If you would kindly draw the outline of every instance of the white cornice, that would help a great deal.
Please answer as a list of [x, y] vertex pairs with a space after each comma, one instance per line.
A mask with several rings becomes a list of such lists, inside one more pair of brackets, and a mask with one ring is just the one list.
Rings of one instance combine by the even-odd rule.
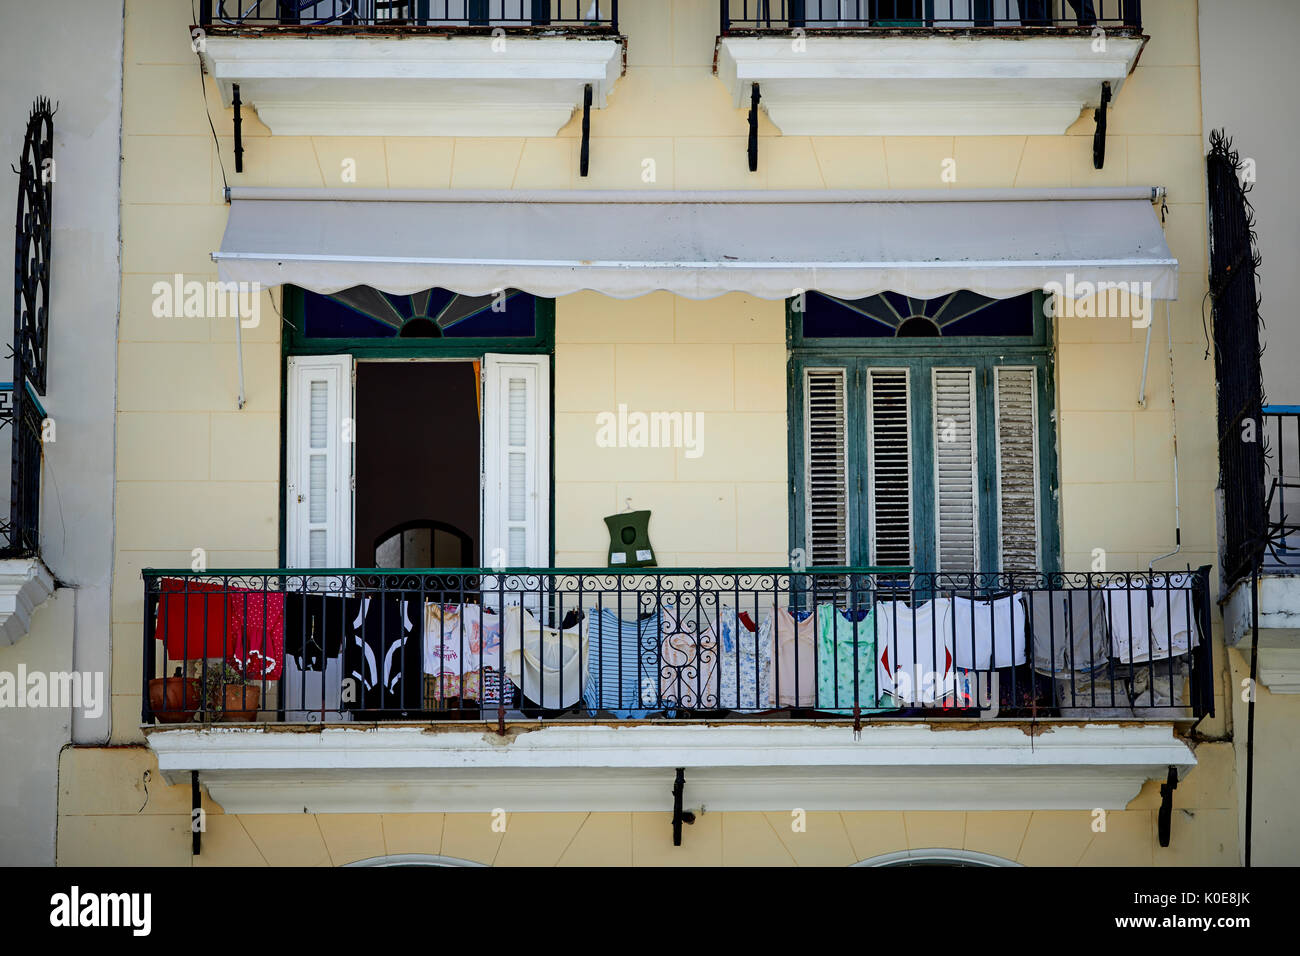
[[55, 586], [53, 577], [39, 557], [0, 559], [0, 644], [14, 644], [29, 632], [31, 616], [54, 592]]
[[715, 810], [842, 809], [1117, 809], [1126, 806], [1147, 779], [1163, 778], [1170, 764], [1186, 771], [1196, 761], [1168, 724], [1039, 726], [1033, 735], [1017, 725], [938, 729], [923, 724], [867, 726], [856, 740], [849, 725], [718, 725], [649, 723], [633, 725], [517, 725], [501, 738], [489, 727], [378, 726], [313, 728], [307, 731], [256, 728], [152, 729], [147, 737], [169, 782], [184, 782], [195, 769], [212, 796], [229, 813], [300, 812], [484, 812], [499, 806], [513, 811], [586, 810], [660, 810], [668, 806], [674, 769], [685, 767], [689, 803]]
[[748, 106], [752, 83], [760, 83], [761, 104], [778, 130], [788, 135], [1060, 135], [1076, 121], [1083, 109], [1098, 106], [1103, 82], [1110, 82], [1113, 96], [1118, 94], [1145, 42], [1139, 37], [1008, 37], [991, 36], [877, 37], [847, 35], [802, 37], [724, 37], [718, 41], [717, 72], [738, 107]]
[[593, 108], [604, 108], [607, 95], [622, 72], [622, 41], [609, 38], [538, 37], [219, 37], [207, 37], [202, 55], [205, 69], [214, 78], [225, 106], [231, 106], [234, 83], [240, 86], [241, 103], [254, 107], [263, 123], [276, 135], [365, 136], [555, 136], [582, 104], [585, 85], [592, 84]]

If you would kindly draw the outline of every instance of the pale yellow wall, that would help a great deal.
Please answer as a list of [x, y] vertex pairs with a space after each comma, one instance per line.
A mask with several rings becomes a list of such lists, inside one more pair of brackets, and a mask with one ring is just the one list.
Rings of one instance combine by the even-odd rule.
[[[232, 185], [341, 186], [342, 160], [354, 159], [358, 186], [487, 188], [849, 188], [1164, 185], [1170, 189], [1169, 243], [1182, 264], [1180, 299], [1174, 305], [1184, 553], [1167, 567], [1214, 561], [1213, 367], [1202, 359], [1199, 305], [1205, 290], [1205, 221], [1195, 19], [1186, 0], [1148, 0], [1143, 9], [1151, 41], [1112, 110], [1105, 170], [1091, 169], [1093, 121], [1086, 114], [1062, 137], [780, 137], [764, 118], [760, 126], [759, 172], [746, 171], [746, 118], [710, 71], [718, 6], [710, 0], [624, 0], [619, 9], [629, 42], [627, 74], [592, 120], [591, 176], [578, 178], [578, 118], [555, 139], [317, 138], [273, 136], [245, 110], [245, 173], [234, 174], [232, 116], [199, 72], [188, 43], [189, 0], [126, 0], [122, 311], [119, 344], [117, 532], [113, 618], [114, 742], [138, 742], [142, 566], [190, 566], [193, 548], [205, 548], [209, 568], [274, 566], [278, 562], [279, 328], [273, 301], [264, 300], [261, 327], [245, 331], [243, 350], [248, 405], [238, 412], [234, 332], [231, 320], [154, 319], [150, 286], [181, 271], [190, 280], [216, 277], [211, 259], [228, 216], [202, 92], [218, 133], [226, 178]], [[741, 295], [700, 303], [658, 294], [623, 302], [583, 293], [556, 303], [556, 551], [559, 564], [602, 564], [606, 537], [601, 517], [631, 504], [654, 511], [653, 537], [663, 564], [781, 564], [787, 561], [784, 307]], [[1105, 548], [1109, 569], [1139, 568], [1173, 542], [1170, 415], [1162, 309], [1157, 313], [1145, 410], [1136, 405], [1144, 335], [1122, 320], [1063, 320], [1058, 330], [1063, 546], [1068, 568], [1088, 568], [1095, 548]], [[1179, 791], [1178, 805], [1195, 808], [1196, 818], [1174, 820], [1195, 836], [1165, 851], [1154, 848], [1154, 784], [1099, 839], [1073, 814], [829, 814], [797, 841], [770, 815], [708, 815], [688, 833], [683, 853], [702, 862], [772, 859], [843, 862], [941, 839], [1030, 862], [1234, 862], [1236, 806], [1229, 744], [1201, 745], [1202, 766]], [[436, 852], [479, 860], [526, 862], [528, 854], [643, 862], [668, 853], [666, 821], [644, 815], [521, 817], [500, 841], [471, 817], [245, 818], [213, 823], [207, 859], [340, 862], [388, 852]], [[152, 783], [150, 805], [138, 816], [147, 752], [78, 750], [65, 755], [60, 828], [60, 862], [188, 861], [187, 796]], [[596, 448], [595, 415], [621, 403], [640, 411], [702, 411], [705, 455], [688, 460], [682, 450]], [[1218, 719], [1201, 725], [1210, 735], [1227, 732], [1221, 686]], [[957, 160], [955, 184], [939, 180], [947, 158]], [[656, 182], [643, 182], [646, 158], [655, 160]]]

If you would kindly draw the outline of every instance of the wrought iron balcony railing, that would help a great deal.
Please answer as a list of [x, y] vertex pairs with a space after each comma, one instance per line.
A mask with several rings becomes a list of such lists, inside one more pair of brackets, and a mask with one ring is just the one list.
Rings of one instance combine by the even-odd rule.
[[286, 27], [327, 31], [351, 28], [426, 28], [440, 30], [475, 27], [593, 29], [618, 33], [618, 0], [199, 0], [199, 25], [205, 28]]
[[1262, 569], [1274, 573], [1300, 571], [1300, 406], [1263, 406], [1261, 418], [1265, 456], [1264, 512], [1267, 522], [1266, 543], [1262, 557]]
[[8, 508], [0, 511], [0, 557], [12, 557], [36, 554], [39, 550], [39, 521], [41, 476], [43, 456], [42, 428], [46, 415], [30, 385], [20, 394], [15, 393], [12, 383], [0, 383], [0, 448], [5, 437], [9, 439], [10, 479], [8, 485]]
[[484, 721], [504, 731], [506, 721], [699, 719], [892, 721], [902, 719], [1193, 719], [1213, 713], [1208, 568], [1168, 573], [920, 573], [902, 569], [558, 569], [145, 571], [143, 719], [146, 724], [241, 720], [273, 722]]
[[909, 29], [984, 29], [1009, 30], [1025, 28], [1046, 31], [1068, 28], [1141, 28], [1140, 0], [720, 0], [722, 35], [737, 31], [784, 31], [794, 29], [833, 30]]

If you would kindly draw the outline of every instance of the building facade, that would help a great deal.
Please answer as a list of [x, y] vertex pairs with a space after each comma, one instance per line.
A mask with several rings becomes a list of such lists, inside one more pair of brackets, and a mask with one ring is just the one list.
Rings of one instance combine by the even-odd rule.
[[[70, 646], [111, 663], [111, 727], [60, 738], [56, 860], [60, 865], [302, 865], [408, 861], [502, 865], [841, 865], [926, 860], [1033, 865], [1239, 865], [1243, 856], [1241, 652], [1224, 649], [1216, 385], [1200, 317], [1210, 275], [1201, 48], [1195, 3], [839, 3], [579, 2], [242, 4], [125, 0], [121, 59], [120, 314], [113, 413], [112, 603]], [[1294, 825], [1279, 820], [1257, 862], [1294, 857]], [[9, 653], [34, 647], [55, 599]]]

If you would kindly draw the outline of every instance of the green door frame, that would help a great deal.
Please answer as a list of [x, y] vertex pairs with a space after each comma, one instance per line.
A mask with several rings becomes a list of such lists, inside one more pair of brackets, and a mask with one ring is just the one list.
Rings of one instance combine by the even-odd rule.
[[287, 445], [283, 429], [287, 420], [287, 373], [289, 356], [351, 354], [355, 360], [402, 359], [482, 359], [486, 353], [541, 354], [549, 356], [549, 380], [548, 411], [550, 423], [549, 474], [548, 562], [554, 566], [555, 555], [555, 299], [535, 297], [535, 335], [527, 338], [457, 338], [453, 339], [349, 338], [310, 339], [304, 335], [304, 317], [305, 299], [300, 288], [287, 285], [282, 287], [282, 310], [280, 376], [280, 424], [279, 562], [283, 568], [287, 557], [287, 517], [284, 494], [287, 477]]

